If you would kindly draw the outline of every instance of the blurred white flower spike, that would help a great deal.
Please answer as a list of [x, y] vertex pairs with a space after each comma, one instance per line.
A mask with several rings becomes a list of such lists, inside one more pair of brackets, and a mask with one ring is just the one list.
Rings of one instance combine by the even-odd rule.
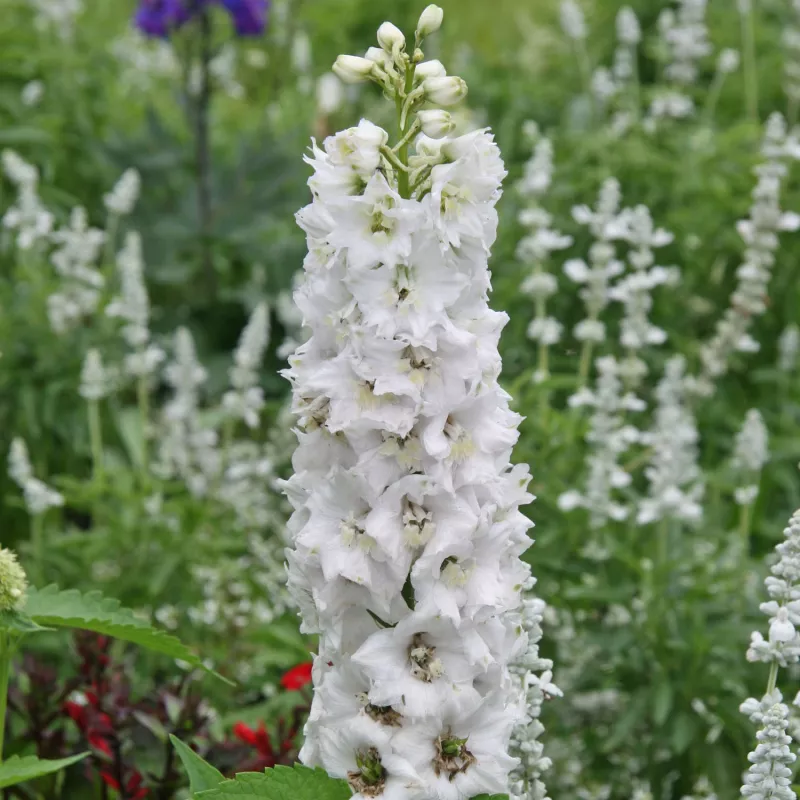
[[442, 11], [433, 5], [422, 13], [412, 52], [399, 29], [385, 22], [366, 58], [340, 55], [334, 70], [344, 81], [372, 80], [396, 103], [398, 131], [392, 146], [389, 133], [365, 120], [311, 148], [313, 202], [296, 215], [309, 243], [303, 278], [293, 296], [311, 336], [288, 361], [299, 442], [286, 492], [295, 512], [290, 521], [289, 588], [301, 610], [304, 631], [320, 636], [313, 672], [315, 692], [301, 759], [349, 782], [357, 799], [452, 800], [509, 792], [509, 775], [520, 762], [508, 753], [512, 729], [525, 719], [525, 693], [508, 669], [527, 647], [521, 589], [530, 585], [530, 569], [519, 557], [530, 546], [529, 523], [518, 507], [530, 501], [528, 468], [509, 463], [520, 420], [497, 381], [502, 366], [496, 344], [508, 317], [487, 307], [490, 278], [487, 263], [498, 222], [495, 207], [506, 172], [493, 136], [485, 129], [450, 139], [449, 121], [440, 108], [464, 97], [467, 84], [446, 74], [440, 62], [425, 62], [420, 43], [441, 24]]

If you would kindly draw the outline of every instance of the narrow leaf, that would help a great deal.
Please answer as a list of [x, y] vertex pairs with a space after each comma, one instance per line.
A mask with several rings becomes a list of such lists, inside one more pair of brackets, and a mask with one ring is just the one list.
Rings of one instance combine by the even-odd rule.
[[12, 756], [0, 765], [0, 789], [16, 785], [23, 782], [32, 780], [61, 770], [83, 759], [89, 755], [88, 751], [67, 758], [56, 760], [47, 760], [39, 759], [35, 756], [28, 756], [24, 757]]
[[170, 735], [170, 739], [188, 775], [190, 783], [190, 790], [193, 795], [207, 790], [214, 789], [225, 780], [223, 775], [214, 767], [204, 760], [185, 743], [174, 735]]

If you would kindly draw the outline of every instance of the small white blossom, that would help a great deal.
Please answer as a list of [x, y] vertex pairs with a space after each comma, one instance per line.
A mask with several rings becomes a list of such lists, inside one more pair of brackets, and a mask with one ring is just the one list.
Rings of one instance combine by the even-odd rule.
[[28, 513], [34, 516], [42, 515], [52, 508], [64, 506], [64, 499], [61, 494], [34, 476], [25, 443], [21, 438], [17, 437], [12, 442], [8, 457], [9, 467], [9, 475], [22, 491]]
[[578, 41], [585, 40], [588, 34], [584, 14], [579, 4], [574, 0], [561, 0], [560, 7], [560, 18], [562, 30], [571, 39]]
[[111, 389], [111, 382], [109, 374], [103, 364], [101, 356], [97, 349], [92, 348], [87, 351], [81, 372], [79, 393], [85, 399], [91, 401], [97, 401], [107, 396]]
[[39, 80], [34, 80], [25, 84], [21, 92], [20, 98], [23, 104], [27, 107], [32, 107], [39, 104], [44, 94], [44, 83]]
[[137, 170], [130, 168], [124, 172], [110, 192], [104, 196], [104, 203], [109, 212], [118, 216], [125, 216], [131, 213], [138, 199], [141, 185], [141, 179]]

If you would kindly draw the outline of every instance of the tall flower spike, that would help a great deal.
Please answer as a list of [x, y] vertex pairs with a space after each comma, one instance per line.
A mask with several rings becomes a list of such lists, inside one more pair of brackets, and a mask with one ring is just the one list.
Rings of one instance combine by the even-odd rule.
[[800, 351], [800, 327], [793, 323], [786, 326], [779, 339], [778, 346], [779, 353], [778, 362], [778, 368], [784, 372], [792, 372], [797, 368], [798, 354]]
[[[509, 464], [520, 418], [508, 408], [509, 397], [496, 382], [502, 365], [496, 346], [507, 317], [488, 308], [488, 254], [498, 226], [495, 207], [506, 170], [488, 130], [437, 139], [419, 133], [421, 104], [449, 102], [441, 66], [406, 48], [396, 28], [381, 26], [380, 47], [368, 50], [369, 78], [397, 101], [399, 133], [392, 147], [387, 132], [366, 121], [311, 148], [313, 202], [297, 214], [308, 241], [304, 278], [294, 297], [312, 337], [296, 351], [285, 374], [292, 382], [299, 441], [286, 491], [295, 510], [290, 520], [289, 586], [302, 612], [303, 630], [319, 634], [319, 653], [314, 663], [314, 698], [300, 759], [347, 780], [358, 799], [448, 800], [508, 792], [510, 771], [519, 763], [509, 755], [510, 734], [523, 709], [508, 668], [526, 642], [520, 623], [521, 590], [531, 571], [519, 558], [530, 542], [519, 505], [529, 502], [527, 468]], [[340, 69], [360, 72], [360, 62], [339, 58]]]
[[137, 170], [132, 168], [125, 171], [109, 193], [104, 196], [104, 204], [109, 212], [118, 216], [125, 216], [131, 213], [138, 199], [141, 186], [141, 179]]
[[79, 393], [85, 400], [96, 401], [102, 399], [109, 394], [111, 387], [110, 375], [104, 366], [98, 349], [92, 348], [87, 351], [81, 371]]
[[757, 497], [760, 474], [769, 457], [768, 448], [768, 432], [761, 413], [756, 409], [751, 409], [747, 412], [744, 423], [735, 438], [732, 465], [739, 478], [739, 484], [735, 492], [735, 501], [741, 505], [747, 505], [753, 503]]
[[9, 475], [22, 491], [26, 507], [30, 515], [37, 516], [44, 514], [50, 509], [63, 506], [65, 500], [61, 494], [34, 476], [25, 441], [17, 437], [12, 440], [8, 458], [8, 469]]

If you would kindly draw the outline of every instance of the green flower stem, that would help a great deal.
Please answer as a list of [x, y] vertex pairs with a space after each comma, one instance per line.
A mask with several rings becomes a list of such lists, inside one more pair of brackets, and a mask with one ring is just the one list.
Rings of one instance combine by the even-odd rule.
[[747, 503], [740, 506], [739, 528], [739, 532], [742, 549], [742, 555], [745, 559], [749, 552], [749, 542], [753, 503]]
[[756, 56], [755, 29], [755, 9], [751, 6], [747, 12], [740, 14], [743, 46], [743, 62], [745, 82], [745, 92], [746, 106], [749, 119], [754, 122], [758, 122], [758, 82]]
[[767, 685], [766, 694], [769, 694], [774, 691], [776, 687], [778, 670], [778, 665], [777, 661], [773, 661], [771, 665]]
[[591, 364], [593, 348], [593, 342], [589, 340], [585, 340], [582, 347], [579, 365], [579, 370], [578, 374], [580, 387], [584, 387], [588, 380]]
[[[413, 124], [406, 129], [408, 120], [404, 117], [404, 99], [412, 92], [415, 69], [415, 63], [409, 63], [406, 70], [404, 90], [402, 94], [398, 92], [396, 99], [396, 105], [400, 138], [400, 145], [397, 151], [397, 158], [402, 165], [407, 167], [409, 154], [409, 143], [410, 139], [407, 135]], [[406, 170], [398, 169], [398, 189], [400, 196], [406, 199], [410, 198], [409, 176]]]
[[45, 528], [43, 514], [35, 514], [31, 516], [31, 541], [34, 567], [33, 574], [35, 577], [35, 583], [40, 586], [44, 585], [45, 580], [44, 571]]
[[96, 481], [101, 479], [103, 474], [103, 455], [102, 432], [99, 405], [98, 401], [94, 399], [87, 400], [91, 448], [93, 463], [93, 475]]
[[144, 481], [147, 482], [149, 472], [148, 465], [148, 436], [150, 409], [150, 403], [148, 381], [146, 375], [141, 375], [138, 380], [137, 385], [137, 399], [140, 416], [141, 430], [142, 462], [142, 476]]
[[709, 90], [703, 113], [703, 120], [708, 127], [712, 126], [714, 121], [716, 110], [723, 86], [727, 75], [721, 70], [717, 69]]
[[575, 54], [578, 64], [584, 89], [590, 104], [594, 116], [594, 100], [592, 94], [592, 79], [590, 62], [585, 43], [582, 39], [581, 41], [575, 41], [574, 46]]
[[3, 761], [3, 755], [6, 720], [8, 687], [10, 675], [11, 661], [13, 650], [11, 638], [11, 634], [6, 631], [0, 631], [0, 765]]

